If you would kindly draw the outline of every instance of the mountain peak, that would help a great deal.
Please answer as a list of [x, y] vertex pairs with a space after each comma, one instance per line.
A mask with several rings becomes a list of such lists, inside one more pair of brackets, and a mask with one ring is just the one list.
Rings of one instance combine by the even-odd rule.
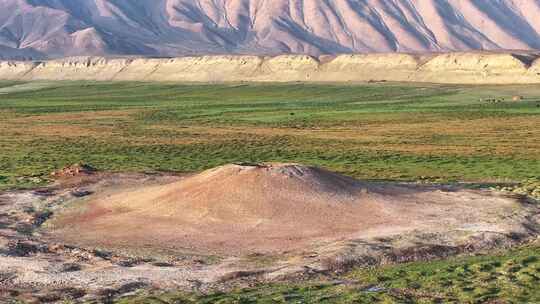
[[175, 56], [198, 54], [272, 54], [297, 53], [313, 55], [345, 53], [398, 52], [414, 53], [448, 51], [517, 49], [522, 50], [540, 49], [540, 0], [343, 0], [321, 1], [285, 0], [143, 0], [139, 1], [117, 0], [0, 0], [0, 57], [7, 58], [25, 57], [42, 58], [61, 57], [71, 55], [110, 55]]

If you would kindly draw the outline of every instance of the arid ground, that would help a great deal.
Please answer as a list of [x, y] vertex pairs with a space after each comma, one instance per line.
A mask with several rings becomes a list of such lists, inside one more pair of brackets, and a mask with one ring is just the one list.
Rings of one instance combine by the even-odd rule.
[[[146, 186], [141, 183], [125, 186], [121, 178], [113, 185], [97, 187], [88, 194], [84, 203], [60, 212], [48, 224], [45, 231], [54, 239], [84, 247], [122, 248], [126, 250], [155, 249], [181, 253], [190, 252], [231, 256], [304, 252], [341, 241], [381, 239], [387, 238], [387, 246], [391, 246], [390, 239], [399, 236], [400, 242], [407, 243], [408, 234], [419, 235], [431, 234], [431, 243], [426, 240], [425, 245], [466, 246], [483, 238], [489, 238], [500, 234], [513, 235], [516, 239], [527, 238], [537, 233], [529, 227], [536, 227], [536, 214], [540, 210], [512, 198], [506, 198], [487, 192], [425, 186], [364, 183], [321, 169], [294, 164], [275, 164], [226, 165], [172, 182], [168, 181]], [[439, 235], [445, 238], [444, 243], [436, 243]], [[395, 247], [415, 247], [409, 244]]]
[[[339, 85], [319, 84], [254, 84], [198, 85], [86, 82], [0, 82], [0, 301], [11, 303], [68, 301], [98, 303], [287, 303], [291, 302], [326, 303], [420, 302], [486, 303], [497, 300], [512, 303], [540, 301], [536, 287], [540, 281], [539, 219], [540, 125], [540, 89], [536, 86], [468, 86], [383, 83]], [[78, 162], [90, 165], [69, 167]]]

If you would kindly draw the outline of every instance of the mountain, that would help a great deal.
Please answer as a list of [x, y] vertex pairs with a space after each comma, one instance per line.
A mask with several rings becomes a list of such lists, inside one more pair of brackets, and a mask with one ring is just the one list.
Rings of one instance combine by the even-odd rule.
[[516, 49], [523, 50], [540, 49], [540, 0], [0, 0], [0, 59], [33, 59], [85, 55], [125, 56], [130, 55], [160, 57], [200, 54], [265, 54], [300, 53], [312, 55], [344, 53], [388, 52], [436, 52], [443, 51]]

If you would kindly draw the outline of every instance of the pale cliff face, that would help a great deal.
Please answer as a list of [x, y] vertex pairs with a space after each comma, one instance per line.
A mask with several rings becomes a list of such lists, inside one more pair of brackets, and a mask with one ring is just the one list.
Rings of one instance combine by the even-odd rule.
[[44, 80], [71, 80], [181, 82], [242, 82], [246, 81], [263, 82], [361, 82], [384, 81], [477, 84], [540, 84], [540, 53], [503, 53], [469, 52], [467, 53], [444, 53], [432, 55], [418, 55], [397, 53], [375, 54], [346, 54], [335, 56], [312, 57], [307, 55], [253, 56], [242, 55], [200, 56], [187, 56], [176, 58], [138, 58], [74, 57], [44, 61], [0, 61], [0, 80], [17, 80], [21, 81]]
[[486, 49], [540, 49], [540, 0], [280, 0], [0, 0], [0, 58], [39, 58], [84, 55], [126, 55], [171, 56], [198, 54], [267, 54], [300, 53], [313, 55], [364, 52], [417, 52]]

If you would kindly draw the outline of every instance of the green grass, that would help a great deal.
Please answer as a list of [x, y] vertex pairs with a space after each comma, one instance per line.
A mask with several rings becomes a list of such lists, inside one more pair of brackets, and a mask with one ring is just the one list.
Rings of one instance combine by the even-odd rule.
[[540, 250], [536, 247], [527, 247], [500, 255], [459, 258], [432, 262], [412, 263], [368, 269], [359, 269], [333, 282], [313, 282], [278, 284], [263, 284], [250, 288], [238, 289], [228, 292], [221, 292], [205, 294], [197, 293], [144, 294], [119, 299], [115, 304], [186, 303], [208, 303], [222, 304], [245, 303], [487, 303], [498, 299], [502, 303], [540, 303]]
[[[5, 93], [0, 95], [0, 188], [27, 187], [46, 182], [50, 171], [82, 160], [105, 170], [141, 171], [152, 170], [196, 171], [231, 162], [289, 161], [321, 166], [360, 178], [369, 179], [456, 181], [497, 181], [520, 180], [538, 177], [540, 170], [540, 149], [538, 145], [540, 130], [540, 89], [533, 86], [494, 87], [388, 84], [351, 85], [286, 84], [181, 85], [173, 84], [74, 82], [29, 83], [0, 83]], [[526, 96], [526, 101], [491, 104], [478, 101], [481, 97], [502, 96], [508, 99], [517, 94]]]

